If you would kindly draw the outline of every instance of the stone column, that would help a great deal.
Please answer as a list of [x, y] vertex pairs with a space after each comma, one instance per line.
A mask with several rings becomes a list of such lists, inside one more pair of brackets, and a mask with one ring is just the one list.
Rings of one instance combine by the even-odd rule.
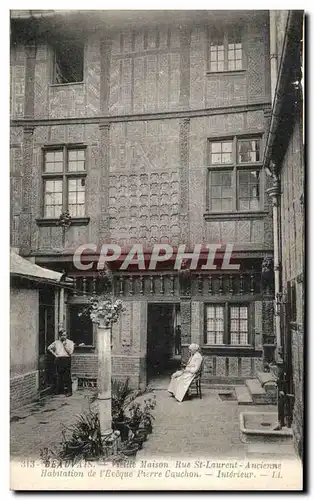
[[104, 321], [101, 321], [97, 326], [97, 339], [98, 361], [98, 376], [97, 380], [98, 398], [99, 417], [100, 423], [101, 435], [104, 437], [112, 433], [111, 397], [111, 376], [112, 372], [111, 363], [111, 328], [105, 325]]

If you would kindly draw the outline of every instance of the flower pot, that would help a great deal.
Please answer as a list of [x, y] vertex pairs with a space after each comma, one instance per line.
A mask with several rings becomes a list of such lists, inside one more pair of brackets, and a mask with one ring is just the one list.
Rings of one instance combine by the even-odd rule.
[[150, 423], [145, 425], [145, 429], [148, 434], [152, 433], [152, 426]]
[[138, 449], [142, 449], [143, 443], [144, 440], [140, 437], [135, 436], [133, 439], [133, 442], [138, 445]]
[[139, 447], [137, 443], [132, 443], [134, 444], [129, 444], [127, 447], [122, 450], [122, 453], [127, 456], [135, 456], [137, 452], [139, 449]]
[[140, 421], [132, 421], [128, 424], [130, 428], [134, 434], [138, 431], [140, 423]]
[[117, 430], [120, 431], [121, 441], [123, 441], [127, 440], [129, 432], [129, 430], [128, 423], [125, 421], [115, 421], [117, 422], [113, 422], [113, 426], [112, 424], [113, 430]]
[[136, 437], [141, 437], [145, 442], [147, 439], [147, 431], [144, 429], [138, 429], [136, 432]]

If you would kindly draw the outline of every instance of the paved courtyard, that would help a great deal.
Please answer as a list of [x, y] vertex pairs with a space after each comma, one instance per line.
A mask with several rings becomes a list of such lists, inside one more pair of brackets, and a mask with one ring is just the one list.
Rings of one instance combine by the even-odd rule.
[[[240, 440], [239, 415], [241, 411], [276, 411], [274, 406], [253, 407], [238, 406], [236, 401], [223, 401], [219, 396], [219, 390], [204, 388], [203, 399], [193, 398], [180, 404], [164, 390], [156, 390], [157, 405], [154, 411], [155, 419], [153, 432], [138, 454], [138, 458], [144, 458], [158, 456], [176, 457], [183, 454], [187, 457], [198, 456], [244, 458], [246, 451], [245, 444]], [[60, 444], [64, 427], [70, 425], [75, 420], [75, 416], [88, 409], [89, 400], [93, 393], [85, 390], [76, 392], [72, 397], [56, 396], [50, 397], [12, 412], [11, 417], [11, 458], [32, 457], [38, 457], [44, 447], [56, 449]]]

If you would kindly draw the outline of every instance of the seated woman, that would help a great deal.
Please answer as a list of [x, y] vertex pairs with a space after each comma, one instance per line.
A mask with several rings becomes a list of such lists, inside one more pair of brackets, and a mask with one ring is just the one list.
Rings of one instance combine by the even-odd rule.
[[170, 383], [168, 388], [168, 392], [174, 396], [181, 403], [187, 391], [195, 376], [200, 370], [203, 358], [200, 352], [199, 353], [200, 348], [198, 344], [191, 344], [188, 349], [189, 349], [190, 355], [189, 361], [184, 369], [176, 372], [172, 375]]

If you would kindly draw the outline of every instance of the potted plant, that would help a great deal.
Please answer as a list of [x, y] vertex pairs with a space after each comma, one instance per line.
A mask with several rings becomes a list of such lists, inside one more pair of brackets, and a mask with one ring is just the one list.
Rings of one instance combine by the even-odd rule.
[[136, 402], [134, 402], [130, 405], [129, 410], [130, 417], [129, 420], [129, 424], [128, 424], [133, 433], [135, 434], [137, 430], [138, 430], [143, 418], [143, 412], [141, 408], [140, 403]]
[[113, 430], [119, 430], [121, 435], [121, 440], [124, 441], [128, 438], [129, 430], [129, 418], [125, 416], [125, 411], [128, 404], [134, 392], [129, 385], [129, 380], [128, 378], [124, 381], [112, 380], [112, 424]]
[[142, 417], [142, 422], [144, 429], [146, 429], [147, 433], [151, 433], [152, 431], [152, 427], [153, 421], [155, 418], [152, 412], [156, 405], [156, 399], [155, 395], [151, 398], [145, 399], [144, 402], [144, 407]]
[[65, 459], [78, 460], [83, 458], [87, 460], [98, 459], [103, 453], [103, 445], [100, 428], [99, 415], [90, 408], [88, 412], [78, 415], [77, 421], [70, 426], [65, 428], [72, 433], [68, 438], [63, 430], [60, 456]]
[[136, 456], [136, 454], [139, 449], [139, 444], [134, 442], [132, 438], [122, 443], [121, 448], [121, 452], [128, 457], [135, 456]]

